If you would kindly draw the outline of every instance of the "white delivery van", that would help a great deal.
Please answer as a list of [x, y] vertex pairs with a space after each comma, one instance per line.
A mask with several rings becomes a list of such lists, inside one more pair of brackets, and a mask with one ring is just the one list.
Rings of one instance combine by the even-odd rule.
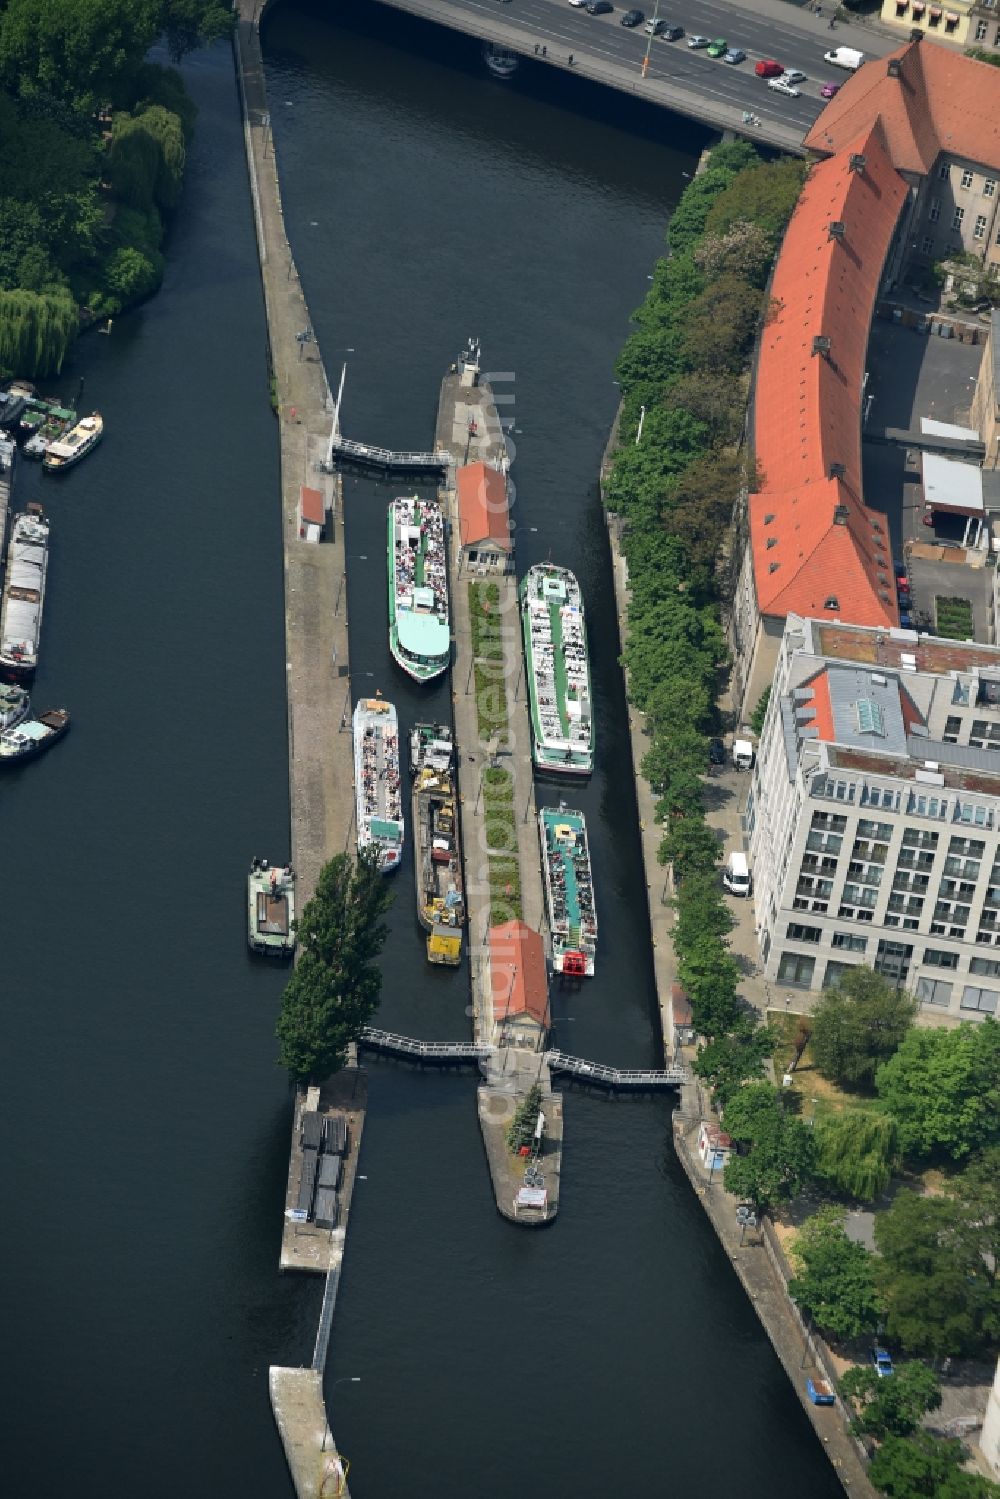
[[754, 751], [753, 744], [745, 739], [735, 739], [732, 748], [732, 758], [734, 766], [739, 770], [744, 771], [750, 770], [754, 762]]
[[751, 886], [751, 880], [747, 858], [743, 852], [734, 851], [729, 854], [723, 873], [723, 881], [725, 888], [734, 895], [745, 897], [750, 896]]
[[839, 67], [849, 71], [858, 71], [864, 60], [864, 53], [855, 49], [847, 47], [838, 47], [824, 53], [824, 61], [831, 65]]

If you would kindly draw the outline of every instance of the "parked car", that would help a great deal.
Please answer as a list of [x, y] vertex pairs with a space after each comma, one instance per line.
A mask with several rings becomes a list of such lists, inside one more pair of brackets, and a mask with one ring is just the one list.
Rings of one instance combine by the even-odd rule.
[[675, 41], [683, 38], [685, 34], [683, 27], [675, 25], [670, 25], [665, 27], [661, 33], [661, 39], [667, 41]]
[[707, 48], [707, 55], [714, 58], [721, 58], [728, 50], [728, 44], [725, 39], [719, 38], [710, 42]]
[[623, 14], [621, 18], [620, 24], [626, 27], [633, 28], [642, 24], [645, 18], [643, 11], [636, 9], [630, 9]]
[[743, 49], [735, 48], [731, 48], [724, 54], [723, 61], [728, 64], [733, 65], [739, 64], [746, 60], [746, 53]]
[[709, 756], [710, 764], [714, 766], [724, 766], [726, 763], [726, 752], [724, 742], [719, 738], [711, 738], [709, 746]]
[[569, 0], [569, 4], [577, 8], [584, 8], [587, 4], [587, 0]]
[[766, 79], [782, 76], [784, 70], [783, 65], [779, 62], [773, 59], [763, 59], [755, 65], [755, 72], [757, 76]]
[[710, 45], [710, 39], [700, 35], [694, 35], [688, 38], [688, 47], [692, 49], [697, 49], [708, 48]]
[[828, 100], [833, 98], [840, 90], [842, 84], [832, 81], [828, 81], [823, 84], [821, 90], [821, 97]]
[[894, 1374], [894, 1367], [889, 1353], [884, 1349], [876, 1345], [870, 1349], [870, 1360], [879, 1378], [885, 1378]]
[[586, 6], [586, 10], [589, 15], [593, 16], [612, 13], [614, 8], [609, 0], [589, 0]]
[[807, 75], [800, 70], [792, 69], [786, 69], [782, 75], [786, 82], [795, 85], [805, 81]]
[[644, 31], [647, 35], [654, 36], [660, 35], [666, 28], [667, 22], [662, 19], [651, 19], [645, 23]]
[[914, 625], [913, 617], [905, 608], [901, 607], [899, 616], [900, 622], [900, 627], [904, 629], [912, 629]]
[[768, 87], [786, 96], [796, 98], [800, 97], [800, 90], [787, 82], [784, 76], [773, 78], [768, 80]]

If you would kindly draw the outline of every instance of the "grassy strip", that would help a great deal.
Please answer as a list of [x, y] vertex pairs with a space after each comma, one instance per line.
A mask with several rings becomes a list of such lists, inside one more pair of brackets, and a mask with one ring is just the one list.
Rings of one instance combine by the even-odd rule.
[[967, 600], [959, 597], [944, 597], [936, 596], [935, 601], [936, 630], [939, 635], [950, 639], [962, 641], [973, 638], [974, 628], [972, 606]]
[[479, 737], [482, 742], [497, 741], [499, 747], [505, 747], [508, 739], [508, 711], [505, 685], [502, 678], [498, 678], [493, 670], [476, 662], [474, 666], [474, 676]]
[[522, 919], [522, 897], [519, 865], [517, 859], [503, 856], [488, 856], [491, 909], [490, 910], [490, 926]]
[[503, 659], [502, 626], [497, 607], [499, 600], [499, 589], [495, 582], [475, 582], [469, 584], [469, 601], [473, 655], [477, 660], [498, 661]]

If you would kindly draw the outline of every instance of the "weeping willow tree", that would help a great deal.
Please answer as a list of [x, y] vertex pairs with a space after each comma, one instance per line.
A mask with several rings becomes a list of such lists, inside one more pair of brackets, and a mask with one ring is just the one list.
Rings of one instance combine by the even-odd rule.
[[51, 291], [39, 292], [18, 289], [0, 291], [0, 374], [40, 377], [59, 373], [69, 346], [78, 330], [78, 314], [69, 291]]
[[886, 1190], [898, 1157], [896, 1124], [891, 1116], [863, 1110], [847, 1110], [843, 1113], [817, 1118], [815, 1132], [817, 1152], [816, 1165], [817, 1173], [828, 1186], [861, 1201], [872, 1201]]
[[183, 123], [177, 114], [155, 103], [136, 115], [120, 113], [115, 116], [109, 157], [112, 186], [116, 195], [132, 207], [146, 210], [153, 203], [166, 210], [174, 208], [179, 200], [186, 157]]

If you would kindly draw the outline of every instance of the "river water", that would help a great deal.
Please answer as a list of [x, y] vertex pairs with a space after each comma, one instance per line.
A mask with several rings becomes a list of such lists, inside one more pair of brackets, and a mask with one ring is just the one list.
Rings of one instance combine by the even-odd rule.
[[[7, 1356], [5, 1491], [12, 1495], [287, 1496], [291, 1490], [267, 1401], [267, 1364], [308, 1362], [321, 1287], [276, 1274], [289, 1114], [272, 1031], [283, 975], [249, 963], [244, 950], [243, 874], [250, 854], [285, 852], [287, 800], [276, 428], [267, 406], [263, 319], [230, 55], [222, 46], [185, 66], [201, 114], [163, 291], [148, 305], [82, 345], [61, 385], [106, 415], [104, 448], [60, 485], [25, 467], [18, 498], [46, 500], [55, 536], [38, 706], [66, 702], [77, 718], [66, 744], [1, 787], [8, 890], [4, 932]], [[519, 567], [550, 556], [576, 570], [587, 594], [600, 739], [597, 773], [571, 796], [589, 817], [601, 931], [597, 978], [578, 993], [553, 997], [558, 1041], [565, 1049], [627, 1065], [656, 1062], [658, 1050], [608, 563], [594, 478], [617, 397], [611, 370], [670, 213], [703, 142], [688, 126], [527, 69], [506, 86], [484, 75], [477, 47], [373, 8], [339, 21], [321, 4], [279, 6], [264, 28], [272, 123], [290, 232], [330, 375], [348, 359], [344, 430], [392, 446], [430, 444], [440, 376], [471, 333], [514, 402]], [[475, 1116], [474, 1081], [376, 1064], [327, 1381], [334, 1426], [358, 1496], [601, 1495], [627, 1484], [630, 1492], [832, 1498], [840, 1489], [672, 1153], [669, 1103], [568, 1095], [562, 1209], [552, 1230], [525, 1234], [496, 1217]], [[346, 493], [353, 687], [392, 693], [403, 719], [448, 712], [447, 684], [422, 695], [391, 670], [385, 639], [384, 515], [392, 487], [349, 478]], [[467, 975], [431, 972], [423, 961], [408, 863], [400, 875], [384, 962], [383, 1023], [427, 1036], [467, 1035]]]

